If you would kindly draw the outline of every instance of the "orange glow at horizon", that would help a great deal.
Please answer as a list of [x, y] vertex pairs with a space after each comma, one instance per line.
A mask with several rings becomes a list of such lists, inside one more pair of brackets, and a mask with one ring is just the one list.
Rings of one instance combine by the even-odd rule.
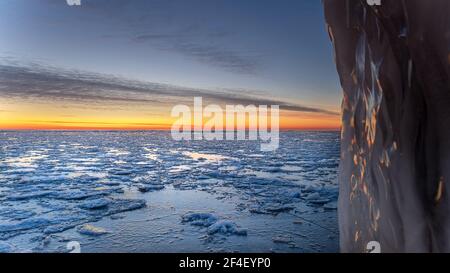
[[[141, 105], [129, 105], [125, 107], [118, 105], [84, 105], [76, 104], [63, 105], [55, 103], [43, 102], [22, 102], [3, 100], [0, 104], [0, 130], [170, 130], [173, 123], [178, 119], [170, 116], [171, 108], [166, 106], [157, 105], [149, 108]], [[341, 125], [341, 120], [339, 116], [320, 113], [310, 113], [287, 111], [281, 109], [279, 118], [280, 130], [339, 130]], [[270, 111], [267, 116], [270, 123]], [[208, 119], [203, 120], [204, 124]]]
[[[17, 121], [0, 119], [0, 130], [170, 130], [172, 123], [169, 116], [169, 118], [152, 119], [145, 123], [143, 122], [137, 122], [134, 120], [124, 120], [120, 122], [114, 122], [102, 120], [91, 121], [81, 120], [75, 121], [53, 120], [27, 120]], [[340, 117], [316, 117], [312, 116], [302, 117], [296, 117], [280, 115], [280, 130], [338, 130], [341, 125]]]

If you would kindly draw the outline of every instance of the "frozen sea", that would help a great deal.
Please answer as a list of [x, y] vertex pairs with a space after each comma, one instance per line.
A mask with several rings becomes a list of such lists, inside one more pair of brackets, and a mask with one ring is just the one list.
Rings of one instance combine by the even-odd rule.
[[339, 159], [339, 132], [281, 131], [279, 149], [274, 152], [261, 152], [258, 141], [174, 141], [167, 131], [0, 131], [0, 252], [68, 252], [67, 244], [74, 241], [80, 244], [81, 252], [338, 252], [338, 234], [336, 204], [338, 195], [337, 174]]

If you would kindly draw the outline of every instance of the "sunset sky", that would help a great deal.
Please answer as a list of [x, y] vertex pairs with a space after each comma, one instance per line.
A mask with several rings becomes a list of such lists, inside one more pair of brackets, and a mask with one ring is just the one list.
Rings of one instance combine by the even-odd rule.
[[203, 97], [205, 103], [226, 104], [280, 105], [281, 115], [280, 124], [283, 129], [331, 129], [340, 127], [339, 109], [341, 92], [333, 59], [333, 51], [325, 29], [321, 0], [285, 0], [281, 1], [249, 0], [164, 0], [158, 1], [82, 0], [81, 7], [68, 6], [65, 0], [1, 0], [0, 5], [0, 129], [168, 129], [174, 120], [170, 115], [172, 107], [178, 104], [192, 105], [194, 97]]

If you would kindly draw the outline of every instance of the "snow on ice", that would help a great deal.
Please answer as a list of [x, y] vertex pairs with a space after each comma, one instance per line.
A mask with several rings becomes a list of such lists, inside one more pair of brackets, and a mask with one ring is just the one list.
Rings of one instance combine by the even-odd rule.
[[[100, 233], [93, 223], [108, 219], [120, 219], [132, 211], [147, 210], [149, 215], [153, 214], [152, 198], [169, 192], [192, 191], [203, 192], [221, 201], [234, 200], [234, 208], [224, 208], [216, 214], [197, 212], [179, 214], [182, 223], [197, 226], [207, 234], [242, 235], [250, 236], [252, 232], [237, 225], [238, 220], [224, 215], [244, 216], [254, 220], [263, 217], [283, 217], [290, 214], [314, 218], [317, 211], [325, 211], [331, 214], [323, 219], [336, 220], [335, 214], [337, 197], [337, 172], [339, 160], [339, 134], [335, 132], [282, 132], [279, 150], [272, 152], [260, 152], [258, 141], [173, 141], [168, 132], [28, 132], [0, 131], [0, 251], [42, 250], [43, 241], [48, 235], [56, 236], [64, 232], [73, 230], [79, 233], [96, 235]], [[278, 228], [276, 222], [265, 221], [268, 230]], [[175, 198], [166, 202], [168, 206], [179, 201]], [[273, 234], [261, 239], [272, 242]], [[203, 203], [203, 208], [209, 211], [209, 203]], [[186, 236], [179, 231], [178, 237]]]

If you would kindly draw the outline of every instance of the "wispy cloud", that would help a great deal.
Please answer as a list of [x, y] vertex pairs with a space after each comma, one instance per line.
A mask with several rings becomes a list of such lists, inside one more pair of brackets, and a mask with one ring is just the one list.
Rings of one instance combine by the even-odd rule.
[[226, 48], [222, 46], [211, 44], [202, 44], [195, 41], [198, 40], [203, 40], [210, 41], [227, 34], [222, 32], [213, 32], [208, 34], [202, 39], [192, 39], [193, 34], [187, 36], [186, 33], [170, 34], [146, 34], [138, 35], [133, 38], [133, 41], [142, 43], [146, 43], [160, 50], [176, 52], [196, 60], [197, 61], [212, 66], [220, 68], [233, 73], [255, 75], [262, 69], [262, 65], [259, 56], [258, 56], [233, 49]]
[[[174, 7], [165, 1], [138, 1], [131, 3], [124, 1], [102, 1], [90, 1], [83, 6], [84, 12], [92, 15], [90, 19], [99, 24], [107, 24], [113, 26], [121, 26], [117, 28], [104, 28], [108, 30], [98, 36], [105, 39], [127, 40], [132, 42], [144, 44], [151, 48], [163, 51], [169, 51], [190, 58], [195, 61], [232, 73], [254, 75], [259, 73], [263, 68], [262, 55], [257, 53], [254, 47], [252, 51], [242, 49], [243, 45], [237, 42], [235, 29], [226, 28], [218, 21], [212, 20], [205, 24], [203, 16], [196, 16], [197, 10], [193, 11], [191, 5], [187, 4], [189, 10], [180, 10], [184, 3], [180, 3]], [[206, 3], [208, 9], [213, 7]]]
[[180, 43], [172, 47], [177, 51], [181, 53], [194, 58], [203, 63], [222, 68], [227, 71], [237, 73], [252, 74], [256, 74], [261, 68], [260, 63], [256, 57], [245, 55], [241, 52], [234, 51], [220, 48], [215, 46], [209, 46], [201, 45], [190, 43]]
[[37, 63], [29, 63], [25, 64], [13, 61], [2, 61], [0, 65], [0, 96], [6, 98], [18, 98], [24, 100], [37, 100], [61, 102], [72, 101], [90, 104], [120, 104], [133, 103], [151, 107], [166, 106], [171, 106], [182, 103], [191, 103], [193, 97], [200, 96], [210, 103], [216, 103], [221, 105], [232, 104], [279, 105], [281, 110], [338, 115], [338, 113], [319, 108], [295, 104], [254, 95], [247, 95], [241, 90], [229, 90], [225, 91], [201, 89], [127, 79], [115, 76], [83, 71], [63, 69]]

